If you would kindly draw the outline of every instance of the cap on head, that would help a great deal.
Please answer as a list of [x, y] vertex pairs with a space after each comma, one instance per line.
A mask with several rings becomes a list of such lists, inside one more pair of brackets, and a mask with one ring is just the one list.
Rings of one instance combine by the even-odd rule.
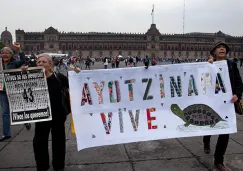
[[226, 49], [226, 54], [228, 54], [229, 50], [229, 46], [224, 42], [223, 41], [219, 41], [217, 42], [213, 45], [211, 50], [210, 53], [212, 55], [214, 55], [214, 52], [216, 48], [220, 45], [224, 45]]

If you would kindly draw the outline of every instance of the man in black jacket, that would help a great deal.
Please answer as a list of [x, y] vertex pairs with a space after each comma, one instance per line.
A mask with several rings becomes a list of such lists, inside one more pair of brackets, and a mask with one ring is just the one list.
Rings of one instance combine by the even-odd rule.
[[[230, 80], [233, 93], [233, 96], [231, 100], [232, 103], [236, 102], [236, 101], [241, 99], [243, 88], [242, 80], [236, 63], [226, 59], [228, 58], [226, 56], [229, 51], [229, 49], [228, 45], [223, 42], [220, 41], [215, 44], [210, 52], [210, 54], [214, 57], [211, 57], [208, 61], [212, 64], [214, 60], [215, 61], [227, 60], [228, 67], [229, 71]], [[219, 135], [218, 139], [214, 156], [214, 164], [216, 168], [220, 171], [229, 171], [230, 169], [228, 168], [223, 164], [224, 160], [224, 155], [226, 151], [228, 145], [229, 139], [229, 134], [222, 134], [224, 135]], [[204, 136], [203, 139], [204, 145], [204, 149], [205, 153], [209, 154], [210, 152], [210, 137], [212, 136]]]

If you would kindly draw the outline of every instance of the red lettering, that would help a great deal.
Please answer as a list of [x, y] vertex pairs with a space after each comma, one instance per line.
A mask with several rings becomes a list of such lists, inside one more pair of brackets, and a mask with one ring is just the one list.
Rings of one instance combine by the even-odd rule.
[[148, 127], [149, 131], [151, 129], [157, 129], [158, 127], [157, 125], [153, 125], [152, 127], [152, 120], [156, 120], [156, 117], [151, 117], [151, 114], [149, 113], [154, 112], [157, 110], [154, 108], [149, 108], [151, 109], [146, 109], [147, 113], [147, 117]]

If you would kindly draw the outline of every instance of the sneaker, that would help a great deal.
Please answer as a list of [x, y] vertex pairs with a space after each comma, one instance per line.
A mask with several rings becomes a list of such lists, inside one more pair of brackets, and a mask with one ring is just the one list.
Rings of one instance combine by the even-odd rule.
[[209, 154], [211, 150], [210, 147], [210, 145], [208, 145], [204, 144], [204, 152], [207, 154]]
[[24, 124], [27, 130], [30, 130], [31, 128], [31, 124], [29, 123], [25, 123], [27, 124]]
[[0, 138], [0, 142], [4, 141], [11, 138], [11, 136], [3, 136]]
[[223, 164], [215, 164], [215, 167], [220, 171], [231, 171], [231, 169], [230, 169]]

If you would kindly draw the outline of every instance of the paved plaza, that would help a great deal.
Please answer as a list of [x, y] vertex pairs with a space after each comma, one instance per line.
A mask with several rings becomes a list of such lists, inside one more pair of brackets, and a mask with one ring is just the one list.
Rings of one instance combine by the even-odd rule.
[[[213, 170], [213, 157], [216, 141], [218, 136], [213, 136], [211, 146], [212, 150], [210, 155], [204, 154], [203, 147], [202, 137], [197, 137], [161, 140], [133, 143], [108, 146], [86, 149], [79, 152], [77, 150], [76, 137], [71, 133], [70, 124], [70, 115], [66, 123], [66, 137], [67, 141], [66, 146], [66, 171], [137, 171], [204, 171]], [[28, 132], [23, 125], [11, 126], [12, 138], [5, 142], [0, 142], [0, 171], [36, 171], [33, 149], [34, 124], [32, 124], [32, 129]], [[237, 121], [238, 133], [231, 135], [228, 148], [225, 157], [225, 163], [234, 171], [238, 171], [243, 170], [243, 116], [237, 116]], [[103, 63], [94, 63], [96, 64], [91, 66], [92, 69], [103, 68]], [[2, 135], [2, 121], [0, 117], [0, 132]], [[51, 137], [49, 143], [50, 157], [51, 155]], [[241, 76], [243, 76], [243, 69], [240, 68]], [[121, 62], [121, 67], [124, 67], [124, 62]]]

